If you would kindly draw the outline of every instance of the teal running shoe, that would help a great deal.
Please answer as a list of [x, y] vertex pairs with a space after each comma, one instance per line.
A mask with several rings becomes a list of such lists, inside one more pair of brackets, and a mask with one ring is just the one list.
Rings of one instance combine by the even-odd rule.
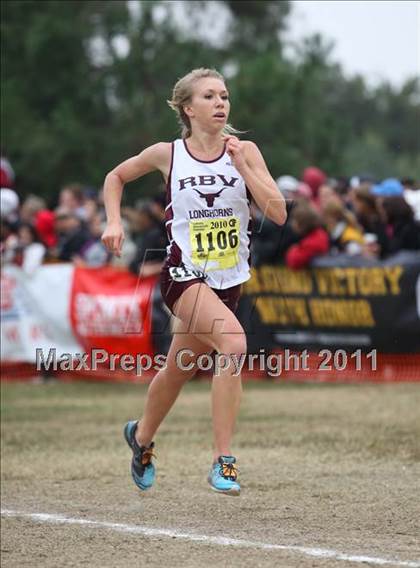
[[238, 496], [240, 493], [240, 486], [237, 480], [236, 458], [232, 456], [219, 456], [218, 461], [213, 464], [208, 476], [208, 481], [214, 491], [234, 496]]
[[155, 468], [151, 460], [155, 455], [153, 454], [154, 442], [151, 443], [149, 447], [139, 446], [135, 438], [138, 421], [129, 421], [124, 428], [124, 437], [133, 453], [131, 465], [131, 472], [134, 482], [138, 488], [144, 491], [152, 487], [155, 480]]

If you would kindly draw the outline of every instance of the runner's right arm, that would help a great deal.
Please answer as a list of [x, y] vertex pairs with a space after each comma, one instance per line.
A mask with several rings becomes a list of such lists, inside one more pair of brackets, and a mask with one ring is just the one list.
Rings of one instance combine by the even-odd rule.
[[171, 155], [171, 144], [161, 142], [147, 148], [137, 155], [128, 159], [121, 163], [108, 173], [105, 179], [104, 186], [104, 201], [107, 219], [107, 225], [102, 237], [102, 241], [107, 249], [114, 254], [120, 257], [122, 245], [124, 240], [124, 233], [121, 221], [121, 204], [122, 192], [125, 184], [156, 170], [160, 170], [166, 180], [169, 174]]

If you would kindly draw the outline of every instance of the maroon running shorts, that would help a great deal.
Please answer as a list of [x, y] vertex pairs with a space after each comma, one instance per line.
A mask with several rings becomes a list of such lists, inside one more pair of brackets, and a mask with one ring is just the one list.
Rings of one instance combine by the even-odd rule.
[[[169, 271], [170, 268], [174, 266], [168, 257], [165, 262], [162, 269], [160, 283], [163, 300], [173, 314], [173, 306], [176, 301], [188, 287], [196, 283], [205, 283], [205, 278], [196, 278], [189, 280], [180, 282], [173, 279]], [[224, 289], [220, 289], [211, 288], [229, 309], [233, 312], [235, 312], [237, 308], [241, 291], [241, 283], [232, 287]]]

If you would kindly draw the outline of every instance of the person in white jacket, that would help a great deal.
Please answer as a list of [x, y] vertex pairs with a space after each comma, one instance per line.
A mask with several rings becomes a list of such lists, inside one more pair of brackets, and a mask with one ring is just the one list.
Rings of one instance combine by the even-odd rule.
[[43, 262], [46, 252], [46, 247], [41, 243], [35, 230], [30, 224], [20, 224], [18, 231], [18, 248], [16, 254], [16, 263], [21, 265], [22, 268], [27, 275], [32, 275]]

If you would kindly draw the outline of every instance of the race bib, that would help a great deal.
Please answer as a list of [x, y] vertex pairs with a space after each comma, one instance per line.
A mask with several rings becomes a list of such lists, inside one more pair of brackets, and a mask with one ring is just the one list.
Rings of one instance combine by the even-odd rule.
[[183, 265], [176, 267], [170, 267], [169, 272], [172, 279], [177, 282], [183, 282], [198, 278], [207, 278], [207, 275], [200, 271], [196, 269], [192, 270], [188, 268]]
[[198, 265], [205, 266], [206, 271], [231, 268], [237, 265], [239, 261], [238, 255], [240, 222], [238, 217], [231, 216], [225, 218], [207, 219], [191, 221], [189, 226], [190, 232], [190, 241], [192, 252], [192, 261]]

